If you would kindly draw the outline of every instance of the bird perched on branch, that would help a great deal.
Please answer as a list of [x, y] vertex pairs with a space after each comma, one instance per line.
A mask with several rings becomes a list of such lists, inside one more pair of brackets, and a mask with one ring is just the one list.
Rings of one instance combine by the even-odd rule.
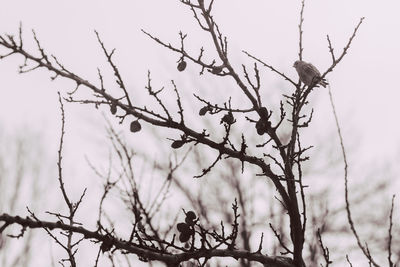
[[321, 77], [321, 75], [317, 68], [310, 63], [304, 62], [305, 61], [296, 60], [293, 66], [296, 70], [298, 74], [300, 79], [305, 85], [309, 86], [318, 80], [318, 84], [319, 84], [324, 87], [328, 85], [327, 81], [324, 79], [319, 80]]

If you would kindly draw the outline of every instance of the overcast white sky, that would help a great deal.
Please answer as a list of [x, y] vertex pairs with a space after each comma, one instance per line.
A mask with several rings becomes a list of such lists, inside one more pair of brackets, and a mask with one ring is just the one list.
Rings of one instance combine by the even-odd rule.
[[[99, 30], [107, 46], [118, 48], [116, 59], [130, 86], [141, 87], [145, 81], [147, 68], [155, 73], [154, 80], [160, 84], [171, 79], [180, 79], [173, 66], [178, 57], [169, 53], [144, 36], [139, 30], [143, 28], [166, 40], [176, 44], [179, 30], [190, 33], [187, 44], [196, 54], [206, 36], [198, 30], [189, 11], [177, 1], [50, 1], [41, 0], [37, 1], [3, 1], [0, 13], [0, 33], [16, 33], [20, 21], [24, 25], [25, 45], [34, 51], [30, 30], [35, 29], [44, 47], [77, 73], [95, 82], [96, 66], [104, 66], [104, 61], [92, 30]], [[394, 0], [378, 1], [363, 0], [345, 1], [310, 1], [306, 2], [304, 29], [304, 57], [323, 71], [330, 63], [330, 56], [327, 49], [326, 34], [330, 35], [337, 52], [341, 50], [360, 17], [365, 16], [366, 20], [345, 59], [329, 77], [338, 107], [338, 113], [343, 122], [351, 120], [351, 125], [342, 125], [349, 128], [365, 141], [364, 145], [374, 154], [381, 155], [398, 151], [400, 131], [397, 125], [399, 110], [398, 100], [399, 94], [397, 79], [400, 73], [397, 63], [400, 58], [400, 39], [397, 33], [400, 23], [397, 13], [400, 8], [400, 3]], [[295, 78], [296, 74], [291, 66], [297, 55], [298, 37], [297, 29], [299, 5], [298, 1], [254, 1], [218, 0], [215, 6], [215, 17], [224, 32], [229, 37], [232, 58], [239, 63], [246, 57], [239, 51], [246, 49]], [[3, 96], [0, 100], [0, 117], [4, 126], [39, 121], [54, 124], [53, 118], [48, 115], [56, 113], [55, 92], [64, 88], [48, 81], [44, 72], [38, 72], [22, 76], [17, 74], [17, 57], [1, 62], [0, 67]], [[273, 84], [280, 78], [266, 71], [266, 84]], [[319, 101], [326, 104], [327, 96], [325, 92]]]
[[[175, 68], [178, 57], [156, 44], [141, 32], [142, 28], [173, 44], [179, 44], [178, 34], [180, 30], [188, 33], [187, 47], [197, 54], [201, 46], [209, 47], [210, 43], [206, 34], [200, 32], [189, 10], [177, 0], [118, 1], [92, 0], [80, 1], [22, 0], [18, 1], [1, 1], [0, 16], [0, 33], [17, 34], [19, 22], [23, 23], [25, 47], [36, 52], [30, 29], [35, 30], [45, 49], [56, 56], [69, 68], [92, 82], [97, 83], [97, 66], [106, 70], [105, 60], [92, 30], [98, 30], [108, 48], [117, 48], [115, 59], [130, 89], [140, 90], [146, 82], [147, 69], [153, 70], [153, 82], [161, 87], [174, 78], [189, 97], [194, 89], [207, 91], [199, 82], [207, 80], [182, 76], [198, 73], [199, 69], [191, 64], [185, 73], [178, 73]], [[400, 24], [400, 1], [392, 0], [377, 1], [373, 0], [308, 0], [306, 4], [304, 27], [304, 58], [323, 71], [330, 65], [330, 55], [327, 47], [326, 34], [330, 34], [336, 53], [340, 53], [348, 38], [361, 17], [366, 18], [348, 54], [333, 73], [329, 77], [346, 141], [357, 142], [359, 160], [365, 163], [372, 159], [386, 159], [398, 162], [400, 153], [399, 98]], [[229, 40], [232, 60], [239, 67], [241, 62], [251, 63], [240, 51], [246, 49], [297, 80], [297, 75], [292, 67], [298, 52], [298, 27], [300, 1], [248, 0], [215, 0], [214, 17]], [[49, 149], [55, 148], [59, 131], [59, 108], [56, 91], [65, 92], [74, 88], [66, 81], [51, 82], [47, 71], [37, 71], [21, 76], [17, 72], [21, 57], [16, 56], [0, 61], [0, 126], [7, 130], [18, 129], [23, 126], [43, 131], [43, 137], [50, 137]], [[76, 155], [83, 155], [87, 147], [94, 144], [86, 141], [103, 135], [102, 121], [94, 109], [67, 105], [70, 127], [69, 138], [73, 140]], [[316, 136], [325, 135], [323, 130], [333, 127], [333, 119], [330, 111], [327, 90], [316, 92], [315, 103], [317, 111], [313, 128]], [[264, 90], [282, 90], [288, 94], [291, 87], [270, 71], [264, 70]], [[224, 83], [219, 81], [215, 86], [222, 96], [214, 95], [218, 99], [226, 95]], [[392, 192], [400, 192], [397, 187]]]

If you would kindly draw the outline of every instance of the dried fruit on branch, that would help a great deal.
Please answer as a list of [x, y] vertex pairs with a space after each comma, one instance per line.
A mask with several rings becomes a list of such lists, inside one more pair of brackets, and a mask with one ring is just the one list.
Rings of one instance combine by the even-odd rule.
[[172, 148], [177, 149], [181, 147], [185, 144], [185, 142], [181, 140], [177, 140], [175, 141], [171, 144], [171, 146]]
[[111, 104], [110, 109], [111, 113], [114, 115], [115, 115], [117, 111], [117, 107], [116, 104], [112, 103], [114, 104]]
[[130, 125], [130, 131], [133, 132], [137, 132], [141, 130], [141, 125], [138, 120], [134, 120], [136, 121], [132, 121]]
[[178, 70], [180, 71], [184, 71], [187, 65], [186, 61], [182, 60], [183, 61], [180, 61], [177, 67]]

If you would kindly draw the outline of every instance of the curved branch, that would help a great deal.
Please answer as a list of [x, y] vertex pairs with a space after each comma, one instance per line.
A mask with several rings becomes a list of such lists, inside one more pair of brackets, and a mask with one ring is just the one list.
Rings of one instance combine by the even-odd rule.
[[50, 230], [59, 229], [72, 232], [83, 235], [85, 239], [92, 239], [98, 242], [106, 243], [110, 246], [125, 252], [135, 254], [146, 259], [158, 260], [167, 263], [172, 266], [177, 265], [181, 262], [187, 261], [191, 259], [199, 259], [205, 257], [231, 257], [237, 259], [245, 259], [262, 263], [268, 267], [295, 267], [287, 257], [275, 256], [276, 257], [267, 256], [257, 252], [253, 253], [247, 251], [227, 249], [200, 250], [192, 252], [185, 252], [173, 254], [160, 251], [155, 251], [144, 248], [138, 245], [107, 234], [103, 235], [96, 231], [91, 231], [83, 227], [74, 226], [62, 223], [60, 221], [56, 222], [43, 221], [34, 220], [28, 217], [26, 219], [19, 216], [11, 216], [5, 213], [0, 215], [0, 221], [4, 222], [7, 226], [14, 224], [29, 228], [45, 228]]
[[333, 100], [330, 86], [328, 83], [329, 94], [332, 110], [335, 120], [337, 130], [340, 142], [341, 149], [343, 157], [344, 165], [344, 174], [345, 196], [345, 202], [348, 222], [350, 226], [351, 230], [357, 241], [358, 246], [370, 262], [370, 263], [376, 267], [380, 266], [373, 260], [373, 259], [368, 249], [362, 245], [361, 240], [355, 228], [354, 222], [351, 215], [350, 205], [348, 193], [348, 165], [343, 138], [340, 127], [338, 118]]

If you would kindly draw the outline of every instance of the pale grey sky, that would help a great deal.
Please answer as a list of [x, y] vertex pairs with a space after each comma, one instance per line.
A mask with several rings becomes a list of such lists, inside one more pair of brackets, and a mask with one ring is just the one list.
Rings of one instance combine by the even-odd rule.
[[[35, 29], [44, 47], [73, 70], [92, 81], [96, 81], [96, 66], [104, 66], [104, 59], [95, 38], [94, 29], [99, 31], [107, 46], [117, 48], [116, 59], [130, 86], [138, 88], [144, 85], [147, 69], [151, 69], [155, 80], [161, 84], [172, 79], [179, 79], [178, 73], [174, 72], [172, 60], [177, 60], [177, 56], [173, 55], [157, 45], [141, 33], [139, 29], [144, 28], [165, 40], [177, 43], [179, 30], [190, 33], [186, 43], [196, 54], [206, 36], [196, 26], [189, 11], [177, 1], [87, 1], [60, 2], [40, 0], [36, 1], [3, 1], [0, 13], [0, 32], [17, 33], [18, 23], [23, 22], [25, 43], [31, 50], [35, 49], [30, 30]], [[400, 73], [397, 63], [400, 58], [400, 39], [396, 33], [400, 26], [400, 21], [396, 13], [400, 7], [399, 1], [317, 1], [306, 2], [304, 29], [304, 57], [323, 71], [330, 63], [330, 56], [327, 49], [326, 34], [330, 35], [337, 53], [339, 53], [360, 17], [365, 16], [365, 21], [346, 58], [328, 78], [331, 82], [340, 119], [351, 118], [351, 131], [356, 130], [366, 146], [380, 155], [397, 152], [400, 130], [396, 123], [399, 110], [397, 102], [399, 95], [397, 78]], [[215, 6], [215, 16], [230, 41], [231, 55], [235, 62], [240, 63], [245, 59], [241, 49], [246, 49], [295, 78], [296, 74], [291, 66], [297, 55], [298, 43], [298, 34], [297, 30], [299, 3], [292, 1], [254, 1], [218, 0]], [[54, 91], [65, 89], [64, 83], [49, 83], [45, 72], [38, 72], [21, 76], [16, 73], [18, 58], [14, 57], [0, 63], [2, 84], [7, 96], [0, 99], [0, 117], [5, 124], [32, 123], [37, 120], [51, 124], [55, 123], [49, 114], [55, 115], [57, 107]], [[266, 84], [273, 85], [279, 78], [266, 70]], [[323, 107], [327, 106], [327, 94], [323, 94], [320, 100]]]

